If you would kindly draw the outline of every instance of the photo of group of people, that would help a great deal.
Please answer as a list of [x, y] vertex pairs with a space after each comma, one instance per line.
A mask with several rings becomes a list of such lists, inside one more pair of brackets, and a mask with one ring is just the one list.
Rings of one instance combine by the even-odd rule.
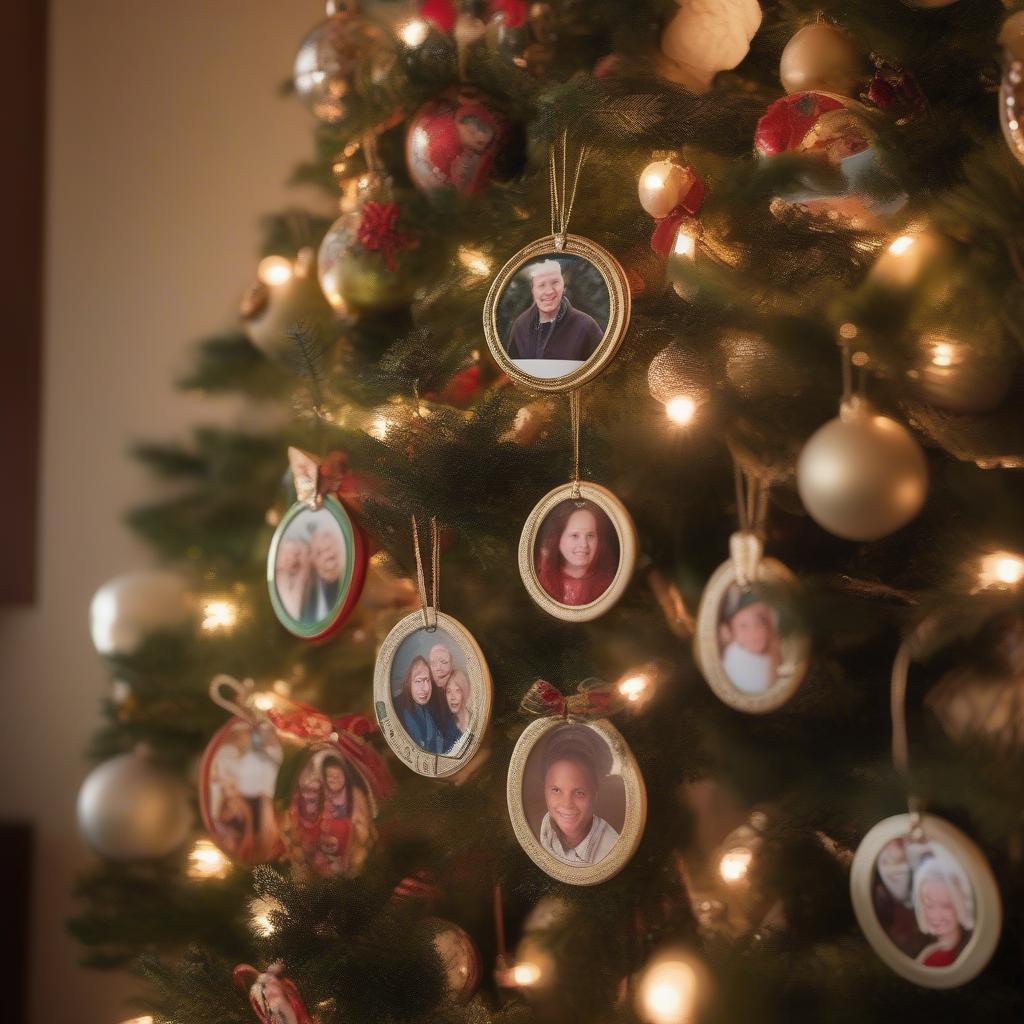
[[750, 695], [763, 695], [776, 684], [782, 659], [777, 613], [756, 590], [733, 584], [727, 590], [720, 607], [718, 637], [721, 664], [728, 679], [739, 692]]
[[874, 912], [886, 935], [901, 953], [923, 966], [933, 968], [949, 967], [956, 963], [970, 941], [976, 925], [976, 899], [967, 873], [945, 846], [933, 840], [921, 841], [908, 835], [888, 841], [878, 855], [873, 875], [872, 898]]
[[318, 509], [304, 508], [288, 522], [277, 540], [272, 584], [276, 592], [280, 610], [286, 618], [285, 625], [317, 630], [330, 624], [344, 600], [343, 583], [349, 558], [342, 529], [331, 506], [325, 505]]
[[316, 750], [302, 768], [282, 824], [287, 855], [290, 861], [300, 869], [322, 877], [342, 875], [351, 877], [358, 873], [366, 859], [375, 837], [372, 806], [366, 781], [336, 747]]
[[277, 779], [284, 754], [274, 728], [267, 721], [256, 727], [237, 719], [226, 727], [208, 762], [203, 793], [204, 813], [217, 845], [231, 858], [244, 864], [258, 864], [271, 860], [278, 850], [279, 834], [273, 804]]
[[496, 311], [498, 334], [507, 355], [523, 372], [535, 377], [550, 379], [570, 374], [592, 357], [601, 343], [609, 322], [610, 300], [608, 285], [598, 268], [584, 257], [552, 251], [529, 261], [512, 278], [498, 300]]
[[530, 828], [543, 850], [562, 864], [579, 867], [599, 864], [612, 851], [624, 826], [626, 810], [625, 788], [614, 753], [603, 735], [586, 724], [566, 724], [550, 731], [537, 742], [527, 758], [523, 778], [523, 806]]
[[476, 702], [470, 680], [470, 675], [459, 645], [442, 625], [433, 630], [421, 629], [406, 637], [399, 646], [391, 666], [390, 693], [397, 718], [414, 744], [426, 753], [455, 756], [466, 739], [476, 731]]
[[540, 525], [534, 545], [534, 568], [541, 587], [554, 600], [560, 604], [575, 607], [591, 604], [603, 595], [615, 579], [620, 563], [620, 544], [615, 526], [606, 512], [595, 501], [580, 499], [566, 499], [558, 504], [549, 512]]

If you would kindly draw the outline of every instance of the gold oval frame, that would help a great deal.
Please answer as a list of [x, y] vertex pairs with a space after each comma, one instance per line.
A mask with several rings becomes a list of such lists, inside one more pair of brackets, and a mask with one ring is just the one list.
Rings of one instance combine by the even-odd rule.
[[858, 846], [851, 865], [850, 886], [852, 904], [859, 926], [875, 953], [896, 973], [908, 980], [924, 987], [942, 989], [957, 987], [968, 982], [984, 969], [996, 949], [1002, 928], [1002, 908], [997, 883], [985, 856], [973, 841], [949, 822], [929, 814], [921, 815], [920, 827], [926, 839], [934, 839], [951, 853], [970, 881], [974, 895], [976, 924], [972, 936], [955, 963], [947, 967], [926, 967], [899, 950], [886, 933], [876, 915], [872, 899], [873, 876], [879, 854], [889, 841], [912, 835], [915, 823], [910, 814], [900, 814], [885, 819], [871, 828]]
[[[536, 504], [524, 524], [519, 543], [519, 567], [522, 580], [533, 601], [546, 612], [559, 619], [576, 622], [589, 621], [599, 617], [617, 603], [631, 581], [636, 563], [637, 539], [636, 528], [626, 507], [612, 492], [600, 485], [589, 482], [581, 482], [577, 485], [568, 483], [553, 489]], [[619, 543], [619, 563], [614, 577], [606, 590], [596, 600], [584, 605], [572, 606], [556, 601], [542, 587], [534, 565], [534, 548], [541, 525], [548, 514], [562, 501], [575, 499], [578, 485], [578, 498], [592, 501], [606, 513], [615, 528]]]
[[493, 699], [493, 684], [491, 675], [482, 651], [469, 630], [456, 619], [441, 612], [436, 613], [437, 627], [444, 630], [454, 641], [466, 665], [473, 692], [479, 695], [471, 730], [453, 754], [435, 754], [424, 751], [409, 735], [395, 710], [391, 693], [391, 668], [400, 645], [409, 637], [420, 631], [435, 632], [424, 625], [423, 613], [416, 610], [399, 621], [387, 635], [377, 654], [374, 673], [374, 709], [381, 732], [390, 748], [412, 771], [429, 778], [449, 778], [465, 768], [477, 754], [484, 739], [490, 722]]
[[[572, 390], [592, 380], [606, 368], [622, 343], [629, 325], [631, 309], [631, 295], [624, 269], [615, 257], [601, 246], [582, 236], [567, 233], [562, 249], [557, 249], [553, 234], [537, 240], [522, 249], [505, 264], [493, 280], [484, 303], [483, 322], [485, 337], [492, 356], [507, 376], [517, 383], [537, 391], [555, 393]], [[498, 331], [497, 311], [501, 296], [511, 280], [525, 264], [546, 253], [556, 256], [563, 254], [578, 256], [590, 262], [601, 274], [609, 294], [609, 318], [601, 341], [594, 353], [577, 369], [556, 378], [539, 378], [520, 370], [505, 350]]]
[[[641, 841], [647, 817], [647, 794], [641, 771], [634, 755], [623, 737], [609, 721], [551, 717], [540, 719], [529, 724], [518, 740], [511, 755], [506, 786], [509, 815], [517, 841], [533, 862], [551, 877], [569, 884], [590, 886], [604, 882], [620, 872], [634, 855]], [[545, 850], [529, 824], [524, 807], [522, 791], [527, 761], [537, 744], [552, 731], [568, 724], [581, 725], [595, 730], [619, 759], [625, 795], [625, 817], [618, 839], [612, 849], [599, 863], [582, 867], [576, 867], [563, 863]]]
[[[783, 646], [790, 649], [792, 655], [785, 655], [779, 667], [776, 682], [762, 695], [740, 693], [725, 671], [719, 650], [718, 633], [721, 604], [730, 587], [738, 581], [733, 561], [728, 560], [716, 569], [705, 586], [697, 613], [694, 640], [694, 657], [699, 669], [716, 696], [726, 704], [740, 711], [755, 714], [767, 713], [777, 709], [790, 699], [803, 682], [810, 665], [810, 642], [806, 636], [794, 634]], [[758, 561], [757, 580], [787, 584], [795, 582], [795, 576], [784, 563], [768, 556]]]

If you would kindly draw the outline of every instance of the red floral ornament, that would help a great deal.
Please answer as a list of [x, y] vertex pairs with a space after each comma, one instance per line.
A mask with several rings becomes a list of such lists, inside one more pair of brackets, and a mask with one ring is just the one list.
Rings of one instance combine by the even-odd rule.
[[373, 201], [367, 201], [362, 208], [362, 215], [357, 234], [357, 240], [367, 250], [373, 252], [381, 252], [387, 269], [392, 273], [397, 270], [397, 257], [401, 252], [417, 248], [420, 241], [413, 236], [399, 231], [397, 225], [401, 212], [397, 203], [380, 203]]

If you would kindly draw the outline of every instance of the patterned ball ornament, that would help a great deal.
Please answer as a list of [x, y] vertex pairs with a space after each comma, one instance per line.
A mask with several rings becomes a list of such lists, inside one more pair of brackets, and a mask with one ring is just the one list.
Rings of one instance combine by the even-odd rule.
[[866, 80], [864, 53], [852, 37], [840, 29], [825, 22], [818, 22], [801, 28], [789, 41], [783, 51], [780, 62], [780, 80], [787, 93], [796, 93], [811, 90], [816, 90], [856, 97]]
[[296, 93], [305, 106], [319, 119], [328, 123], [337, 123], [349, 115], [353, 98], [381, 84], [394, 66], [396, 55], [393, 37], [382, 27], [354, 12], [330, 2], [328, 6], [328, 17], [309, 33], [301, 44], [294, 63], [293, 80]]
[[844, 402], [839, 416], [822, 426], [806, 443], [798, 459], [797, 478], [799, 494], [808, 513], [823, 528], [841, 538], [858, 541], [874, 541], [893, 533], [911, 521], [923, 506], [928, 490], [927, 464], [922, 450], [908, 430], [895, 420], [880, 414], [863, 399], [856, 397]]
[[478, 193], [507, 157], [511, 128], [510, 122], [492, 106], [478, 90], [462, 88], [449, 91], [423, 105], [410, 120], [406, 142], [406, 158], [410, 177], [418, 189], [427, 194], [451, 187], [467, 197]]
[[707, 399], [706, 375], [707, 371], [705, 363], [699, 356], [677, 344], [673, 343], [656, 355], [649, 366], [648, 375], [648, 386], [651, 396], [657, 401], [666, 405], [679, 398], [689, 398], [697, 405]]

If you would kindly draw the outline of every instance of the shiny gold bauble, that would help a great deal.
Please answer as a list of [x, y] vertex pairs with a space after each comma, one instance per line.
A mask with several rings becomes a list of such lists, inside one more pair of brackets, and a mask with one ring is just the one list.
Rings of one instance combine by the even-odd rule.
[[779, 73], [782, 84], [787, 93], [810, 91], [823, 91], [856, 98], [866, 79], [864, 53], [853, 38], [840, 29], [825, 22], [819, 22], [803, 27], [789, 40], [781, 56]]
[[469, 934], [457, 924], [441, 919], [432, 919], [429, 923], [434, 929], [433, 944], [444, 967], [447, 991], [450, 999], [457, 1004], [467, 1004], [478, 989], [482, 978], [482, 959], [479, 951]]
[[179, 777], [155, 765], [140, 751], [117, 756], [97, 766], [85, 779], [78, 794], [77, 814], [80, 833], [98, 853], [109, 859], [123, 861], [158, 859], [169, 855], [183, 845], [191, 832], [193, 821], [189, 790]]
[[649, 366], [648, 375], [648, 386], [651, 396], [658, 402], [667, 403], [678, 397], [691, 397], [696, 403], [707, 399], [705, 362], [698, 356], [675, 342], [656, 355]]
[[962, 414], [990, 412], [1002, 404], [1010, 391], [1016, 360], [1016, 350], [1005, 341], [999, 320], [991, 319], [968, 331], [936, 330], [923, 333], [918, 340], [920, 359], [909, 375], [917, 392], [924, 401], [946, 411]]
[[879, 413], [862, 398], [854, 398], [844, 403], [839, 416], [822, 426], [806, 443], [799, 457], [797, 468], [798, 489], [805, 508], [814, 520], [827, 531], [847, 540], [873, 541], [893, 533], [914, 518], [923, 506], [928, 490], [928, 474], [926, 460], [918, 443], [902, 424]]

